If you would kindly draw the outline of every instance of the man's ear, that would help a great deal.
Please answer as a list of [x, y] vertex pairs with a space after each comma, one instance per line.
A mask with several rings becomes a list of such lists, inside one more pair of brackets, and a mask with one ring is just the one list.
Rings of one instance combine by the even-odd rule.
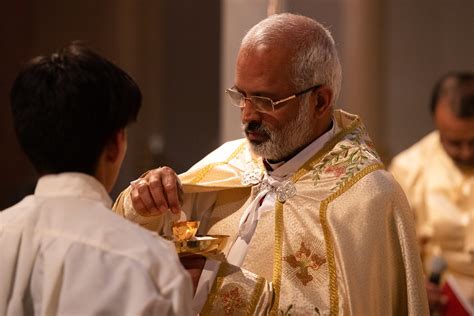
[[116, 162], [119, 158], [123, 156], [123, 154], [126, 149], [126, 133], [124, 129], [120, 129], [112, 135], [112, 136], [107, 143], [104, 150], [105, 150], [105, 158], [108, 162], [112, 162], [112, 163]]
[[319, 88], [315, 89], [312, 93], [311, 98], [311, 103], [312, 101], [314, 105], [315, 103], [316, 111], [315, 112], [317, 117], [319, 118], [323, 116], [327, 115], [328, 111], [332, 111], [331, 107], [331, 103], [333, 98], [333, 94], [332, 89], [327, 86], [324, 85]]

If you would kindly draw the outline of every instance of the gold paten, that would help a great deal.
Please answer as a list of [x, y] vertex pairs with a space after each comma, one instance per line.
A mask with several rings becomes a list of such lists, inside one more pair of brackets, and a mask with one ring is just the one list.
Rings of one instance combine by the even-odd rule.
[[209, 235], [205, 236], [197, 236], [191, 240], [187, 240], [179, 241], [175, 240], [174, 243], [178, 254], [182, 254], [186, 253], [206, 255], [213, 254], [217, 254], [221, 252], [224, 248], [228, 240], [229, 236], [225, 235]]

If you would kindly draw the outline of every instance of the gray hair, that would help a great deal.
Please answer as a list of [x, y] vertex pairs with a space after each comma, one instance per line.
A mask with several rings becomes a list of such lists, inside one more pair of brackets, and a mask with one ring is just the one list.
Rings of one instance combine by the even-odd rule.
[[308, 17], [287, 13], [271, 15], [257, 24], [246, 34], [241, 43], [241, 48], [255, 48], [260, 45], [266, 45], [288, 49], [293, 54], [290, 63], [292, 74], [292, 83], [296, 89], [305, 89], [316, 84], [323, 84], [329, 86], [333, 92], [333, 98], [331, 105], [335, 104], [340, 93], [342, 72], [340, 63], [334, 41], [328, 29], [316, 21]]

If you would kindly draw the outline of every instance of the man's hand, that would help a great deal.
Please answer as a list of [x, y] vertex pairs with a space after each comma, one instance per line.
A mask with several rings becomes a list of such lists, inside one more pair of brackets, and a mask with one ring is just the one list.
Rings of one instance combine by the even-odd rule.
[[160, 167], [149, 172], [143, 177], [136, 180], [131, 183], [132, 188], [131, 193], [131, 198], [134, 209], [142, 216], [149, 216], [160, 215], [169, 210], [173, 213], [178, 214], [181, 210], [181, 201], [183, 192], [181, 184], [174, 170], [168, 167]]

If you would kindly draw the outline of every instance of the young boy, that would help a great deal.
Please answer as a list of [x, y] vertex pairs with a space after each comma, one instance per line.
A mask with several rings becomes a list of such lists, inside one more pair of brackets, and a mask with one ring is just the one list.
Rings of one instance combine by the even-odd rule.
[[110, 211], [111, 200], [108, 194], [114, 185], [127, 148], [126, 126], [135, 120], [141, 104], [141, 93], [133, 79], [112, 63], [81, 45], [73, 44], [54, 54], [35, 58], [28, 63], [15, 80], [11, 93], [11, 106], [15, 130], [21, 146], [40, 176], [34, 194], [0, 213], [0, 315], [186, 315], [191, 314], [192, 285], [171, 244]]

